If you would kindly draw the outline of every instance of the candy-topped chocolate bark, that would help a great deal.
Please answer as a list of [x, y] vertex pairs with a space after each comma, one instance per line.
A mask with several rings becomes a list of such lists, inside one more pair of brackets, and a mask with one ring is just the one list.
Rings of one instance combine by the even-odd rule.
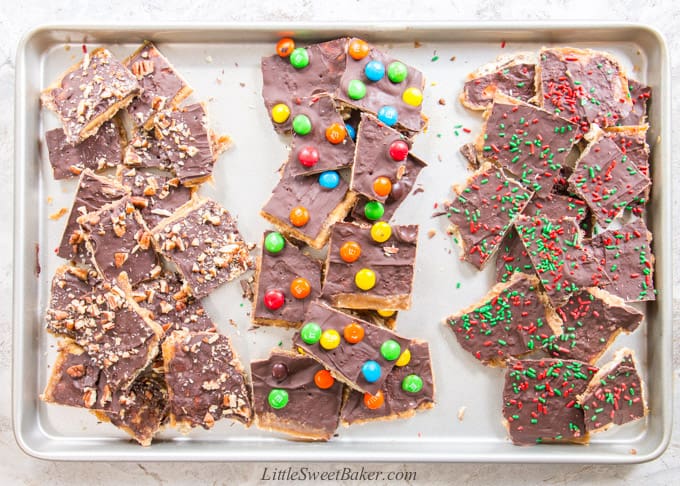
[[516, 272], [508, 282], [496, 284], [481, 300], [447, 318], [446, 324], [453, 332], [462, 348], [484, 364], [494, 366], [503, 365], [508, 358], [518, 358], [540, 349], [544, 342], [561, 333], [560, 321], [551, 306], [545, 294], [540, 291], [537, 277]]
[[225, 418], [236, 420], [248, 426], [252, 419], [251, 402], [243, 367], [228, 337], [212, 332], [191, 333], [184, 331], [174, 331], [162, 344], [165, 374], [169, 396], [169, 420], [171, 426], [179, 428], [182, 433], [188, 433], [191, 428], [200, 426], [206, 429], [212, 428], [216, 421]]
[[57, 115], [62, 123], [66, 140], [74, 145], [95, 134], [102, 124], [113, 117], [120, 109], [126, 107], [140, 91], [140, 86], [133, 74], [105, 48], [99, 48], [85, 54], [82, 60], [70, 68], [41, 93], [42, 104]]
[[123, 149], [126, 143], [125, 131], [116, 117], [102, 124], [102, 125], [94, 135], [75, 145], [68, 142], [63, 130], [59, 128], [47, 131], [44, 135], [54, 178], [58, 180], [80, 176], [83, 170], [88, 169], [98, 172], [121, 164], [123, 159]]
[[277, 132], [286, 133], [291, 131], [293, 119], [290, 115], [303, 98], [307, 98], [324, 93], [333, 94], [336, 90], [345, 69], [347, 56], [346, 52], [347, 38], [341, 38], [325, 42], [311, 45], [305, 48], [298, 48], [291, 52], [286, 51], [283, 56], [277, 54], [267, 57], [263, 57], [261, 63], [263, 82], [262, 94], [267, 111]]
[[630, 126], [635, 126], [644, 125], [647, 121], [647, 107], [651, 94], [652, 88], [632, 79], [628, 79], [628, 85], [630, 100], [631, 98], [632, 108], [629, 114], [618, 121], [617, 125]]
[[335, 378], [364, 393], [376, 394], [382, 387], [387, 377], [410, 344], [410, 340], [404, 338], [387, 329], [338, 311], [317, 300], [311, 304], [305, 317], [305, 323], [293, 338], [293, 344], [326, 367]]
[[574, 144], [582, 136], [578, 132], [576, 125], [544, 110], [497, 92], [494, 97], [494, 104], [485, 112], [486, 119], [481, 134], [476, 141], [476, 148], [481, 157], [499, 166], [508, 172], [517, 176], [524, 185], [539, 193], [545, 194], [550, 192], [559, 177], [559, 170], [563, 167]]
[[435, 385], [428, 343], [423, 341], [413, 340], [408, 347], [397, 361], [396, 365], [388, 375], [380, 391], [373, 395], [349, 389], [341, 413], [341, 422], [346, 426], [380, 420], [390, 420], [408, 418], [419, 412], [432, 408], [434, 404]]
[[337, 427], [344, 386], [340, 381], [334, 379], [328, 370], [312, 358], [282, 350], [275, 349], [267, 359], [251, 361], [253, 408], [256, 425], [262, 429], [281, 432], [302, 440], [330, 440]]
[[209, 294], [220, 285], [238, 277], [254, 265], [248, 246], [243, 240], [236, 223], [227, 210], [211, 199], [194, 199], [179, 208], [172, 217], [165, 219], [152, 230], [156, 247], [163, 256], [175, 264], [192, 296], [199, 299]]
[[461, 248], [461, 258], [481, 269], [498, 248], [505, 234], [534, 194], [515, 181], [506, 177], [502, 170], [485, 163], [480, 169], [471, 175], [464, 186], [453, 185], [456, 194], [453, 200], [444, 204], [444, 213], [452, 224], [451, 231]]
[[347, 55], [346, 66], [335, 95], [338, 100], [353, 108], [376, 115], [386, 125], [413, 133], [421, 131], [425, 124], [425, 119], [421, 112], [425, 79], [420, 71], [392, 57], [358, 38], [352, 38], [347, 45]]
[[274, 231], [266, 231], [261, 242], [262, 251], [256, 265], [254, 298], [251, 316], [254, 323], [287, 327], [297, 327], [303, 322], [306, 311], [311, 301], [315, 300], [321, 293], [321, 262], [306, 254], [300, 249], [286, 240], [281, 233]]
[[510, 363], [506, 373], [503, 394], [503, 415], [511, 440], [518, 445], [528, 445], [546, 442], [570, 442], [587, 443], [588, 433], [584, 421], [584, 413], [577, 401], [577, 396], [585, 391], [597, 368], [578, 361], [553, 359], [537, 359], [533, 360], [520, 360]]
[[594, 364], [613, 342], [621, 332], [629, 334], [636, 330], [642, 321], [644, 314], [632, 307], [624, 304], [623, 300], [603, 290], [596, 288], [588, 288], [576, 294], [572, 295], [566, 304], [556, 309], [557, 314], [562, 321], [562, 329], [560, 335], [552, 337], [545, 343], [545, 349], [554, 356], [566, 359], [574, 359]]
[[151, 41], [145, 41], [139, 48], [124, 61], [124, 65], [135, 75], [142, 89], [140, 94], [128, 105], [127, 110], [135, 125], [150, 129], [153, 123], [153, 115], [158, 111], [174, 107], [191, 94], [193, 90], [174, 68], [169, 61], [157, 48]]
[[584, 411], [586, 430], [591, 433], [604, 431], [615, 425], [621, 425], [641, 419], [649, 413], [646, 402], [644, 388], [632, 350], [624, 348], [618, 351], [612, 361], [603, 366], [592, 379], [585, 392], [577, 397], [579, 403]]
[[539, 61], [536, 71], [538, 103], [549, 112], [554, 113], [579, 125], [584, 132], [589, 131], [591, 122], [603, 127], [619, 124], [630, 112], [633, 106], [628, 91], [628, 82], [622, 67], [614, 57], [605, 52], [567, 47], [543, 48], [539, 53]]
[[482, 66], [468, 75], [460, 99], [461, 103], [466, 107], [473, 110], [484, 110], [492, 103], [496, 91], [521, 100], [527, 102], [535, 96], [535, 67], [537, 60], [536, 55], [530, 51], [511, 55], [500, 56], [496, 61]]
[[281, 178], [273, 190], [269, 199], [259, 214], [272, 224], [288, 238], [301, 241], [316, 249], [320, 249], [327, 243], [333, 224], [344, 219], [356, 201], [356, 195], [349, 189], [349, 185], [336, 170], [312, 176], [293, 176], [289, 161], [283, 168]]
[[389, 225], [384, 222], [377, 222], [373, 226], [350, 223], [338, 223], [333, 227], [326, 264], [322, 294], [333, 306], [352, 309], [381, 309], [404, 310], [410, 308], [413, 284], [418, 235], [418, 225]]

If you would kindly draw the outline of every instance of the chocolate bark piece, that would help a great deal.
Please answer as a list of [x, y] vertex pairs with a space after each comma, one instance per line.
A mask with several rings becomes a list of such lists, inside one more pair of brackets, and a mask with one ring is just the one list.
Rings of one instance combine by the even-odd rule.
[[[399, 204], [408, 195], [419, 173], [427, 164], [410, 153], [412, 143], [397, 131], [387, 126], [371, 115], [362, 113], [357, 135], [357, 147], [351, 174], [350, 189], [372, 200], [376, 200], [384, 203], [389, 199]], [[394, 142], [404, 142], [410, 152], [404, 160], [396, 160], [390, 156], [390, 148]], [[374, 182], [379, 176], [390, 180], [392, 189], [389, 194], [380, 195], [373, 190]]]
[[463, 156], [468, 163], [468, 169], [473, 171], [479, 169], [481, 163], [480, 158], [475, 148], [475, 144], [470, 142], [460, 146], [459, 151]]
[[526, 102], [533, 98], [536, 94], [535, 83], [535, 68], [537, 61], [537, 55], [532, 52], [522, 52], [517, 54], [499, 56], [496, 61], [482, 66], [467, 76], [460, 98], [461, 103], [466, 107], [472, 110], [484, 110], [492, 104], [494, 95], [497, 91]]
[[581, 231], [573, 218], [566, 217], [560, 220], [552, 220], [544, 216], [527, 217], [521, 216], [515, 223], [518, 234], [529, 256], [541, 282], [552, 304], [557, 307], [567, 301], [570, 295], [585, 287], [604, 286], [609, 280], [595, 253], [584, 243]]
[[555, 313], [546, 295], [539, 290], [539, 278], [516, 272], [507, 283], [497, 283], [481, 300], [447, 318], [446, 323], [456, 337], [462, 348], [486, 365], [493, 366], [504, 366], [508, 358], [519, 358], [541, 348], [544, 343], [560, 333], [560, 320]]
[[176, 330], [187, 330], [191, 332], [212, 331], [216, 330], [216, 326], [202, 305], [201, 301], [189, 295], [179, 274], [166, 270], [154, 279], [141, 282], [133, 288], [132, 297], [140, 306], [150, 312], [150, 317], [162, 327], [166, 334]]
[[612, 361], [604, 365], [593, 377], [584, 393], [581, 394], [576, 398], [584, 411], [586, 431], [592, 433], [604, 431], [615, 425], [623, 425], [641, 419], [649, 413], [646, 402], [644, 385], [639, 373], [633, 351], [625, 348], [618, 351]]
[[161, 269], [156, 251], [153, 246], [151, 234], [139, 213], [135, 208], [136, 200], [132, 197], [128, 196], [103, 207], [95, 212], [92, 212], [78, 218], [77, 222], [81, 225], [85, 238], [86, 246], [92, 258], [92, 263], [100, 274], [106, 279], [112, 281], [116, 279], [121, 272], [126, 272], [129, 280], [133, 286], [146, 279], [152, 278], [160, 273]]
[[160, 110], [175, 107], [194, 91], [175, 69], [170, 62], [158, 49], [153, 43], [147, 40], [132, 54], [122, 63], [131, 71], [138, 81], [142, 89], [141, 93], [128, 105], [127, 110], [131, 117], [134, 124], [141, 126], [148, 130], [153, 126], [153, 116]]
[[[391, 225], [391, 236], [385, 242], [377, 242], [371, 235], [371, 226], [351, 223], [338, 223], [333, 226], [326, 263], [322, 294], [333, 306], [351, 309], [381, 309], [406, 310], [410, 307], [418, 236], [418, 225]], [[375, 285], [367, 290], [363, 290], [357, 286], [355, 279], [356, 273], [366, 269], [375, 273]], [[361, 251], [359, 258], [352, 262], [344, 261], [339, 250], [347, 242], [357, 243]]]
[[[423, 341], [414, 340], [409, 344], [410, 360], [404, 365], [395, 367], [387, 377], [381, 390], [384, 402], [380, 407], [373, 409], [367, 407], [364, 400], [364, 394], [355, 390], [346, 390], [346, 398], [341, 413], [341, 421], [344, 426], [381, 420], [404, 419], [413, 416], [417, 412], [432, 408], [434, 404], [435, 385], [429, 349], [429, 345]], [[416, 374], [422, 381], [422, 388], [417, 391], [408, 391], [404, 389], [404, 378]]]
[[601, 127], [616, 125], [630, 113], [632, 105], [628, 90], [628, 82], [622, 67], [616, 59], [608, 53], [587, 49], [579, 49], [571, 47], [559, 47], [557, 48], [543, 48], [539, 53], [539, 62], [536, 69], [537, 99], [540, 105], [547, 110], [578, 124], [584, 132], [588, 132], [590, 123], [594, 123]]
[[544, 216], [550, 219], [559, 220], [566, 217], [574, 219], [577, 223], [581, 223], [588, 216], [588, 209], [584, 201], [577, 197], [553, 193], [539, 196], [531, 199], [522, 212], [524, 216], [537, 217]]
[[628, 85], [629, 95], [632, 105], [632, 109], [625, 117], [619, 120], [617, 124], [625, 126], [635, 126], [644, 125], [647, 121], [647, 108], [651, 94], [652, 88], [638, 81], [628, 78]]
[[626, 305], [622, 299], [596, 287], [586, 289], [572, 296], [566, 304], [556, 309], [557, 314], [562, 319], [562, 327], [560, 335], [551, 337], [545, 342], [545, 349], [553, 356], [566, 359], [573, 359], [594, 364], [609, 347], [621, 332], [629, 334], [636, 330], [644, 318], [644, 314], [631, 306]]
[[128, 434], [143, 446], [150, 446], [153, 438], [160, 430], [167, 416], [168, 406], [168, 397], [167, 386], [162, 371], [151, 366], [137, 377], [128, 390], [120, 390], [114, 393], [108, 405], [104, 409], [92, 411], [97, 418], [103, 422], [109, 422]]
[[[343, 384], [335, 379], [330, 387], [320, 388], [315, 381], [316, 374], [325, 372], [325, 368], [315, 360], [309, 357], [282, 350], [274, 349], [267, 359], [251, 361], [253, 408], [256, 426], [262, 429], [285, 433], [299, 440], [327, 441], [331, 439], [338, 425], [340, 409], [343, 395]], [[279, 409], [274, 408], [269, 404], [268, 397], [273, 390], [282, 390], [286, 392], [288, 400], [284, 407]]]
[[[271, 196], [260, 212], [261, 216], [271, 223], [288, 238], [301, 241], [316, 249], [320, 249], [327, 244], [333, 224], [344, 219], [356, 201], [356, 196], [353, 192], [348, 190], [349, 184], [341, 177], [338, 185], [332, 189], [324, 188], [319, 182], [319, 176], [292, 176], [290, 164], [285, 164], [282, 171], [281, 179], [273, 190]], [[293, 226], [290, 220], [291, 210], [297, 207], [303, 207], [309, 212], [309, 219], [307, 223], [299, 227]]]
[[[290, 242], [286, 241], [283, 248], [277, 253], [269, 253], [265, 247], [265, 238], [273, 231], [266, 231], [261, 241], [261, 250], [256, 267], [254, 296], [251, 317], [252, 321], [257, 324], [272, 325], [286, 327], [299, 327], [302, 323], [309, 304], [321, 294], [321, 262], [305, 253]], [[281, 291], [285, 297], [284, 304], [277, 309], [269, 309], [264, 302], [268, 291]], [[292, 292], [293, 281], [301, 277], [310, 285], [311, 291], [306, 297], [302, 298], [295, 297]]]
[[67, 305], [74, 299], [90, 293], [104, 283], [100, 275], [94, 268], [88, 267], [80, 267], [69, 265], [61, 265], [56, 270], [51, 283], [50, 296], [48, 307], [55, 308], [60, 308]]
[[549, 193], [558, 179], [560, 168], [564, 166], [568, 156], [575, 142], [581, 138], [576, 125], [537, 107], [496, 92], [493, 105], [487, 110], [486, 119], [481, 134], [476, 141], [476, 148], [481, 157], [501, 167], [509, 173], [517, 176], [523, 184], [538, 193]]
[[118, 200], [127, 195], [129, 191], [114, 180], [107, 177], [95, 175], [91, 170], [87, 169], [82, 172], [79, 180], [73, 204], [56, 254], [63, 258], [81, 263], [90, 262], [90, 256], [85, 245], [85, 235], [77, 221], [81, 217], [93, 212], [110, 203]]
[[600, 131], [594, 137], [581, 155], [569, 180], [570, 189], [580, 197], [584, 199], [590, 208], [597, 223], [601, 226], [606, 228], [619, 213], [638, 195], [647, 189], [651, 184], [651, 180], [643, 173], [638, 170], [636, 165], [624, 154], [619, 149], [615, 141], [605, 135]]
[[581, 361], [554, 359], [528, 359], [511, 362], [506, 373], [503, 391], [503, 418], [511, 440], [517, 445], [527, 445], [543, 443], [564, 442], [587, 443], [589, 439], [588, 432], [585, 426], [583, 410], [577, 401], [577, 396], [585, 391], [591, 379], [598, 369]]
[[209, 430], [219, 419], [228, 418], [239, 421], [248, 426], [252, 418], [251, 403], [243, 367], [228, 337], [212, 332], [191, 333], [186, 331], [174, 331], [162, 344], [165, 374], [169, 395], [169, 420], [170, 426], [179, 428], [182, 433], [188, 433], [191, 428], [199, 426]]
[[[606, 132], [607, 136], [615, 142], [628, 161], [636, 166], [638, 171], [651, 179], [651, 174], [649, 160], [650, 150], [646, 140], [648, 125], [640, 126], [625, 126], [609, 127]], [[643, 215], [646, 206], [649, 200], [651, 189], [651, 185], [640, 194], [634, 197], [632, 202], [625, 207], [623, 211], [628, 211], [639, 217]]]
[[[425, 119], [422, 114], [422, 103], [416, 106], [406, 103], [403, 98], [403, 93], [410, 88], [418, 89], [422, 94], [425, 84], [425, 79], [422, 73], [413, 67], [403, 63], [407, 71], [406, 79], [399, 82], [394, 82], [389, 79], [388, 73], [389, 67], [392, 63], [400, 61], [371, 45], [368, 54], [360, 60], [356, 60], [350, 56], [347, 57], [346, 66], [335, 94], [336, 99], [351, 108], [377, 115], [381, 108], [388, 106], [395, 108], [397, 113], [397, 120], [395, 128], [407, 131], [411, 133], [421, 131], [425, 125]], [[365, 73], [365, 66], [372, 61], [380, 62], [384, 67], [385, 73], [380, 80], [374, 82], [368, 79]], [[348, 95], [348, 88], [351, 82], [356, 80], [360, 81], [366, 86], [365, 95], [359, 99], [354, 99]]]
[[102, 124], [113, 117], [121, 108], [125, 108], [140, 91], [140, 86], [133, 74], [105, 48], [99, 48], [91, 52], [86, 53], [81, 61], [71, 67], [41, 93], [42, 105], [56, 114], [62, 123], [67, 142], [74, 145], [95, 134]]
[[72, 300], [67, 305], [56, 308], [48, 308], [46, 312], [47, 330], [52, 334], [70, 336], [89, 355], [91, 363], [100, 368], [111, 391], [127, 388], [142, 371], [148, 366], [158, 353], [158, 344], [163, 332], [160, 326], [149, 318], [148, 313], [139, 307], [132, 298], [126, 275], [122, 272], [118, 284], [114, 283]]
[[[291, 174], [295, 176], [314, 174], [329, 170], [336, 170], [349, 167], [353, 162], [355, 150], [355, 143], [348, 134], [340, 143], [332, 143], [327, 139], [326, 130], [332, 125], [337, 124], [345, 131], [343, 118], [338, 112], [332, 97], [326, 94], [301, 99], [299, 103], [293, 106], [290, 117], [292, 119], [299, 115], [307, 116], [311, 124], [311, 131], [305, 135], [294, 133], [288, 160]], [[311, 168], [303, 165], [300, 160], [301, 152], [311, 150], [317, 150], [318, 160]]]
[[655, 258], [651, 249], [652, 234], [647, 228], [644, 220], [638, 219], [630, 222], [618, 229], [608, 230], [592, 238], [589, 246], [604, 268], [611, 282], [603, 287], [609, 292], [620, 297], [627, 302], [656, 300], [656, 291], [654, 285], [654, 266]]
[[479, 269], [483, 268], [489, 259], [497, 250], [505, 234], [534, 194], [515, 181], [506, 177], [502, 170], [493, 167], [488, 163], [484, 163], [480, 169], [471, 175], [463, 186], [454, 185], [455, 198], [450, 202], [444, 203], [445, 214], [451, 223], [450, 232], [461, 249], [460, 258], [469, 262]]
[[[385, 328], [370, 323], [333, 309], [320, 301], [316, 301], [311, 304], [305, 317], [305, 323], [300, 331], [296, 332], [293, 339], [293, 345], [303, 350], [305, 354], [316, 360], [329, 370], [336, 379], [361, 392], [375, 394], [380, 390], [389, 374], [397, 362], [398, 355], [392, 360], [386, 359], [381, 352], [381, 348], [386, 341], [394, 341], [402, 352], [410, 346], [410, 341]], [[337, 347], [330, 349], [323, 348], [320, 339], [311, 344], [302, 339], [302, 331], [307, 323], [315, 323], [320, 327], [322, 332], [339, 333], [339, 341]], [[351, 343], [344, 336], [344, 331], [347, 326], [354, 323], [363, 328], [363, 337], [357, 342]], [[374, 361], [379, 368], [379, 372], [374, 381], [368, 382], [361, 369], [369, 361]]]
[[533, 275], [536, 273], [531, 260], [514, 226], [512, 226], [505, 235], [497, 251], [496, 266], [496, 282], [507, 282], [515, 274], [519, 272], [529, 275]]
[[[326, 42], [311, 45], [305, 48], [309, 58], [309, 63], [306, 67], [299, 69], [292, 66], [288, 57], [284, 58], [277, 55], [262, 58], [261, 63], [263, 82], [262, 94], [267, 112], [270, 117], [272, 108], [278, 104], [284, 104], [293, 112], [295, 105], [299, 104], [299, 100], [324, 93], [333, 94], [336, 90], [346, 66], [347, 54], [346, 55], [347, 38], [340, 38]], [[272, 122], [275, 130], [280, 133], [290, 132], [292, 125], [292, 115], [282, 123]]]
[[181, 185], [178, 177], [169, 177], [133, 168], [121, 167], [117, 174], [122, 185], [129, 189], [133, 197], [144, 198], [145, 203], [140, 203], [139, 211], [148, 228], [153, 228], [165, 218], [169, 217], [181, 206], [190, 200], [194, 192], [193, 188]]
[[173, 216], [164, 220], [152, 230], [154, 240], [159, 252], [176, 266], [188, 288], [189, 293], [197, 299], [204, 297], [221, 285], [238, 277], [254, 265], [248, 246], [243, 240], [236, 223], [228, 211], [211, 199], [194, 199], [179, 208]]
[[102, 125], [94, 135], [75, 145], [70, 144], [66, 139], [63, 129], [59, 128], [47, 131], [45, 135], [45, 142], [47, 147], [54, 178], [60, 180], [79, 176], [85, 168], [98, 172], [114, 167], [122, 163], [123, 155], [123, 149], [126, 144], [126, 138], [124, 129], [116, 117], [102, 124]]

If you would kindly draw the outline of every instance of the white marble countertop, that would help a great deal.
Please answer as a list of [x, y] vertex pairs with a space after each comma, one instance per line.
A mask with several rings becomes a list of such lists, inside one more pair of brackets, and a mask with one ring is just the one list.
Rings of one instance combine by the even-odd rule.
[[[115, 10], [102, 2], [83, 0], [56, 2], [25, 0], [13, 8], [2, 8], [0, 14], [0, 113], [6, 114], [0, 118], [0, 180], [8, 181], [8, 190], [3, 191], [3, 210], [8, 216], [12, 209], [14, 66], [17, 44], [21, 36], [32, 27], [52, 22], [143, 24], [148, 22], [179, 21], [310, 21], [453, 20], [615, 20], [637, 22], [654, 27], [666, 37], [672, 58], [672, 76], [674, 88], [680, 86], [680, 57], [674, 54], [680, 50], [680, 3], [669, 0], [620, 0], [616, 2], [589, 0], [548, 0], [539, 3], [516, 0], [465, 2], [446, 1], [430, 2], [411, 0], [337, 0], [332, 2], [307, 0], [279, 0], [271, 2], [258, 2], [242, 0], [211, 1], [151, 0], [118, 0]], [[14, 440], [11, 421], [11, 358], [12, 324], [10, 316], [12, 279], [12, 232], [0, 232], [0, 308], [7, 309], [0, 317], [0, 390], [4, 391], [0, 404], [0, 480], [1, 484], [77, 484], [85, 479], [88, 484], [167, 483], [260, 484], [266, 475], [264, 464], [58, 463], [38, 460], [23, 454]], [[672, 477], [680, 478], [680, 419], [676, 416], [680, 408], [680, 394], [676, 385], [674, 391], [675, 422], [672, 441], [668, 449], [659, 459], [646, 464], [627, 466], [458, 464], [370, 465], [371, 470], [395, 471], [416, 470], [416, 484], [512, 483], [517, 484], [549, 483], [570, 484], [596, 481], [601, 484], [672, 484]], [[680, 272], [675, 271], [673, 288], [674, 328], [673, 374], [676, 382], [680, 372]], [[680, 97], [673, 98], [673, 140], [680, 140]], [[675, 230], [673, 267], [680, 263], [680, 238]], [[673, 195], [674, 215], [679, 214], [680, 190]], [[311, 469], [329, 470], [326, 465], [309, 465]], [[674, 170], [678, 172], [680, 160], [673, 160]], [[288, 465], [278, 464], [277, 469], [285, 469]]]

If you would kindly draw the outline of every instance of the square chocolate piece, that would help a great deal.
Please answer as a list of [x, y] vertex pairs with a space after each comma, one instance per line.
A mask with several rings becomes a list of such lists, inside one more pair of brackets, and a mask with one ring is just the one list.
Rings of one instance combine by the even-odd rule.
[[192, 89], [173, 67], [170, 62], [157, 48], [151, 41], [145, 41], [139, 48], [124, 61], [124, 65], [135, 75], [142, 89], [141, 93], [128, 105], [127, 110], [131, 117], [134, 124], [149, 129], [153, 126], [153, 115], [160, 110], [175, 107], [192, 93]]
[[567, 442], [588, 443], [588, 432], [585, 425], [583, 411], [576, 398], [585, 391], [591, 379], [598, 369], [579, 361], [552, 359], [536, 359], [534, 360], [520, 360], [511, 364], [506, 373], [503, 394], [503, 417], [511, 439], [514, 444], [521, 445], [556, 442]]
[[418, 235], [418, 225], [388, 225], [382, 222], [372, 226], [349, 223], [338, 223], [333, 227], [327, 259], [322, 294], [333, 306], [351, 309], [381, 309], [404, 310], [410, 309]]
[[178, 209], [172, 217], [165, 219], [153, 229], [153, 237], [159, 252], [176, 266], [188, 288], [191, 295], [197, 299], [205, 297], [222, 284], [238, 277], [254, 265], [248, 246], [243, 240], [236, 223], [228, 211], [213, 200], [205, 199], [194, 199]]
[[413, 416], [417, 412], [423, 411], [434, 407], [435, 386], [428, 342], [413, 340], [408, 347], [408, 359], [404, 358], [389, 374], [380, 392], [376, 395], [364, 394], [355, 390], [347, 390], [346, 397], [341, 413], [341, 422], [346, 426], [380, 420], [404, 419]]
[[253, 407], [256, 425], [261, 429], [285, 433], [299, 440], [328, 441], [337, 429], [344, 388], [342, 383], [334, 379], [324, 367], [312, 358], [286, 351], [274, 349], [268, 359], [251, 361]]
[[54, 179], [60, 180], [79, 176], [83, 170], [88, 169], [97, 172], [114, 167], [122, 163], [123, 157], [123, 149], [126, 144], [126, 138], [124, 129], [116, 117], [102, 124], [102, 125], [94, 135], [75, 145], [70, 144], [66, 139], [63, 129], [59, 128], [45, 132], [45, 140], [49, 155], [49, 160], [52, 167]]
[[305, 314], [311, 302], [321, 294], [321, 262], [310, 256], [288, 241], [278, 232], [266, 231], [261, 242], [261, 253], [258, 259], [254, 281], [255, 288], [251, 318], [254, 323], [287, 327], [298, 327], [303, 323]]
[[231, 344], [228, 337], [215, 333], [191, 333], [184, 331], [174, 331], [162, 344], [165, 374], [169, 395], [169, 418], [171, 427], [178, 427], [182, 433], [188, 433], [191, 428], [199, 426], [209, 430], [219, 419], [228, 418], [250, 425], [252, 417], [251, 404], [243, 367]]
[[651, 87], [645, 85], [635, 80], [628, 78], [628, 84], [629, 94], [632, 104], [632, 108], [629, 114], [620, 120], [616, 123], [624, 126], [638, 126], [645, 125], [647, 121], [647, 108], [652, 91]]
[[401, 356], [402, 352], [410, 346], [411, 341], [402, 337], [387, 329], [338, 311], [317, 300], [311, 304], [305, 318], [305, 323], [293, 338], [293, 344], [326, 367], [335, 378], [360, 391], [375, 394], [381, 389], [387, 377]]
[[102, 124], [113, 117], [121, 108], [125, 108], [140, 91], [140, 86], [133, 74], [105, 48], [99, 48], [84, 55], [83, 60], [71, 67], [40, 94], [43, 106], [52, 111], [58, 116], [62, 124], [67, 142], [74, 145], [95, 134]]

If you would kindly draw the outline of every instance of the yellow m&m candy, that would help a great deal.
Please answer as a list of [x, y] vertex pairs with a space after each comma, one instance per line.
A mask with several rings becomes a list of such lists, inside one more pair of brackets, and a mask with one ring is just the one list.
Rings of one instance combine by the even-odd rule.
[[420, 89], [413, 87], [409, 87], [403, 92], [402, 97], [403, 101], [407, 104], [413, 106], [421, 106], [423, 99], [423, 95]]
[[371, 228], [370, 233], [373, 240], [379, 243], [383, 243], [389, 239], [391, 235], [391, 228], [389, 224], [385, 222], [376, 222]]
[[274, 105], [271, 111], [272, 120], [276, 123], [283, 123], [287, 121], [290, 115], [290, 108], [286, 104], [281, 103]]
[[362, 290], [367, 291], [371, 289], [375, 286], [376, 280], [376, 274], [371, 269], [364, 268], [355, 273], [355, 283], [358, 288]]
[[382, 309], [378, 309], [376, 312], [382, 317], [388, 318], [393, 316], [396, 312], [395, 310]]
[[333, 329], [328, 329], [322, 333], [319, 343], [321, 347], [327, 350], [331, 350], [337, 347], [340, 343], [341, 338], [339, 332]]
[[406, 349], [401, 354], [395, 364], [396, 366], [401, 367], [405, 366], [409, 363], [411, 359], [411, 355], [410, 350]]

